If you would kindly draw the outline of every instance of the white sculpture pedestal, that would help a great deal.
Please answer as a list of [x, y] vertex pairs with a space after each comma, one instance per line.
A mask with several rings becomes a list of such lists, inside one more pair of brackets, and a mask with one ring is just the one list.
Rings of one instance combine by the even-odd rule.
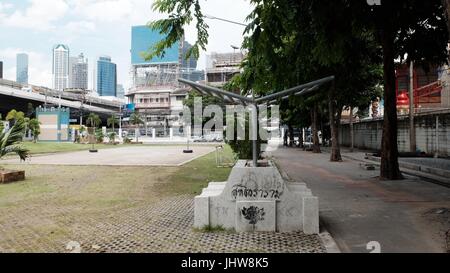
[[313, 196], [310, 189], [303, 183], [286, 182], [274, 164], [270, 161], [267, 167], [247, 167], [247, 161], [238, 161], [232, 170], [227, 182], [212, 182], [203, 190], [201, 195], [195, 197], [194, 208], [194, 227], [200, 229], [207, 226], [214, 227], [220, 226], [227, 229], [233, 229], [237, 232], [250, 232], [254, 231], [275, 232], [285, 232], [302, 231], [306, 234], [319, 234], [319, 217], [318, 198]]

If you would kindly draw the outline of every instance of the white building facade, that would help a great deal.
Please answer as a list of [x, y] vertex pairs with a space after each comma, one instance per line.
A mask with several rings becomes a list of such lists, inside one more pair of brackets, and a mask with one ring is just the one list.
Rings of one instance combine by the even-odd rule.
[[69, 86], [69, 48], [67, 45], [59, 44], [53, 48], [53, 67], [52, 71], [53, 79], [53, 88], [57, 90], [63, 90]]

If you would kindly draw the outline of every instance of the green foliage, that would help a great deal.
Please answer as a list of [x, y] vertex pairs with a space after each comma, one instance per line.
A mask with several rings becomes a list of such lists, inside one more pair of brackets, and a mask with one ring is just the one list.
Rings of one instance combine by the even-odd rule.
[[142, 118], [140, 114], [139, 116], [139, 114], [135, 112], [136, 113], [132, 113], [129, 120], [130, 120], [130, 123], [134, 125], [138, 125], [138, 126], [142, 124], [144, 124], [144, 120]]
[[197, 39], [185, 57], [188, 58], [192, 56], [198, 59], [199, 55], [200, 49], [205, 50], [208, 40], [208, 26], [205, 21], [200, 6], [200, 0], [156, 0], [152, 6], [153, 10], [162, 13], [168, 13], [168, 18], [150, 22], [149, 27], [155, 30], [159, 30], [161, 33], [167, 35], [164, 39], [155, 44], [148, 52], [144, 54], [144, 59], [149, 60], [156, 56], [164, 56], [166, 49], [171, 47], [174, 43], [183, 39], [185, 34], [184, 30], [184, 26], [191, 24], [194, 19], [197, 32]]
[[34, 118], [29, 120], [27, 126], [29, 130], [30, 130], [33, 137], [34, 142], [36, 142], [41, 132], [40, 129], [40, 123], [38, 119]]
[[0, 113], [0, 133], [3, 132], [4, 129], [4, 125], [2, 120], [2, 116]]
[[95, 132], [95, 138], [97, 143], [103, 143], [105, 135], [104, 137], [104, 135], [102, 129], [97, 129]]
[[20, 111], [17, 111], [14, 109], [9, 112], [8, 113], [5, 119], [8, 121], [12, 122], [13, 124], [17, 122], [18, 121], [24, 121], [25, 115], [24, 113]]
[[107, 119], [107, 126], [111, 126], [114, 130], [116, 123], [117, 125], [119, 124], [119, 120], [115, 114], [112, 115], [112, 116]]
[[102, 122], [100, 118], [97, 114], [91, 113], [90, 113], [86, 121], [87, 124], [94, 128], [97, 128], [101, 123]]
[[[233, 139], [225, 139], [226, 142], [231, 148], [238, 159], [249, 160], [253, 158], [253, 142], [250, 138], [249, 118], [247, 114], [243, 120], [238, 119], [235, 117], [227, 117], [227, 124], [231, 124], [233, 118], [235, 124], [234, 128]], [[238, 127], [241, 126], [241, 128], [245, 128], [245, 139], [238, 139]], [[258, 135], [257, 146], [257, 155], [260, 155], [261, 149], [261, 144], [262, 142]], [[229, 135], [225, 131], [225, 136]], [[240, 123], [238, 126], [238, 121]]]
[[115, 143], [115, 139], [117, 134], [115, 132], [111, 132], [108, 134], [109, 142], [113, 144]]
[[35, 109], [32, 103], [28, 103], [27, 106], [27, 110], [26, 117], [31, 118], [29, 119], [33, 118], [33, 117], [35, 113]]
[[20, 144], [22, 140], [25, 130], [25, 125], [23, 120], [18, 119], [15, 123], [11, 128], [11, 129], [7, 131], [0, 134], [0, 158], [8, 154], [13, 153], [17, 154], [21, 160], [25, 160], [29, 155], [29, 151], [21, 146]]

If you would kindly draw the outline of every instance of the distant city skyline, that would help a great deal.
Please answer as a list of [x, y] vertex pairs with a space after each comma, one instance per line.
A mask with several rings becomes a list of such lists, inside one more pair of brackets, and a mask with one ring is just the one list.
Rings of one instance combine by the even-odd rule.
[[[64, 44], [69, 47], [72, 56], [82, 52], [88, 60], [96, 60], [101, 55], [110, 55], [117, 65], [117, 82], [122, 84], [126, 89], [130, 87], [130, 74], [131, 26], [145, 24], [149, 21], [161, 18], [165, 16], [151, 11], [152, 0], [110, 0], [106, 1], [86, 0], [81, 1], [69, 0], [1, 0], [0, 5], [0, 29], [3, 41], [0, 45], [0, 58], [3, 62], [4, 78], [15, 80], [16, 69], [15, 58], [17, 53], [27, 53], [29, 57], [29, 83], [43, 86], [52, 87], [52, 47], [56, 44]], [[206, 19], [209, 26], [210, 37], [206, 52], [232, 52], [231, 44], [240, 45], [243, 39], [243, 27], [215, 20]], [[246, 17], [251, 11], [251, 7], [248, 1], [240, 0], [202, 0], [201, 4], [205, 14], [215, 15], [235, 21], [244, 22]], [[186, 28], [186, 40], [192, 44], [195, 40], [195, 25]], [[93, 71], [96, 66], [95, 61], [91, 61], [89, 68], [89, 89], [94, 90], [94, 84]], [[198, 62], [198, 69], [204, 69], [205, 65], [206, 55], [203, 51]]]

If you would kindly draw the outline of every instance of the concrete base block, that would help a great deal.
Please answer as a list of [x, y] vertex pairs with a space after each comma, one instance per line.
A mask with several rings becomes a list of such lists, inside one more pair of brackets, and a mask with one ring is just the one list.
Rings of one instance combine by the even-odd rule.
[[284, 232], [303, 231], [308, 234], [314, 234], [319, 233], [319, 215], [318, 198], [314, 197], [310, 189], [303, 183], [286, 182], [272, 162], [268, 162], [266, 167], [250, 167], [246, 161], [238, 161], [232, 170], [227, 182], [210, 182], [207, 188], [203, 189], [201, 194], [195, 198], [194, 227], [201, 228], [206, 226], [232, 228], [239, 232], [260, 231]]
[[205, 196], [196, 196], [194, 202], [194, 228], [198, 228], [199, 229], [203, 228], [209, 225], [209, 197]]
[[319, 232], [319, 207], [318, 198], [316, 197], [310, 196], [312, 197], [307, 197], [303, 198], [303, 232], [306, 234], [318, 234]]

